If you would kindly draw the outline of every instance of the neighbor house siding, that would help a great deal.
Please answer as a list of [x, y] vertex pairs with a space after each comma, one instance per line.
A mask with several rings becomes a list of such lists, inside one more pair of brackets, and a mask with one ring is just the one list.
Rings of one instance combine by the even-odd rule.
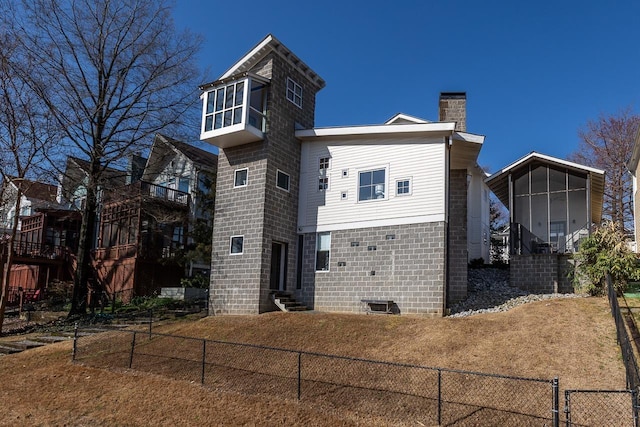
[[331, 234], [330, 271], [315, 272], [316, 233], [304, 234], [304, 258], [302, 280], [302, 289], [297, 291], [297, 297], [310, 307], [320, 311], [347, 312], [362, 312], [362, 299], [393, 300], [400, 314], [443, 314], [445, 292], [446, 224], [442, 222], [416, 224], [334, 231]]
[[[445, 146], [441, 138], [429, 140], [368, 141], [365, 145], [362, 141], [315, 141], [302, 143], [300, 209], [298, 223], [299, 231], [303, 232], [367, 227], [371, 221], [386, 221], [385, 225], [403, 223], [443, 221], [445, 213]], [[385, 200], [358, 201], [358, 186], [359, 172], [386, 168]], [[330, 167], [326, 175], [329, 179], [329, 189], [319, 191], [319, 159], [323, 157], [330, 157]], [[411, 183], [411, 195], [396, 196], [396, 181], [400, 179], [409, 179]], [[342, 176], [344, 170], [348, 176]], [[346, 199], [341, 196], [346, 192]]]

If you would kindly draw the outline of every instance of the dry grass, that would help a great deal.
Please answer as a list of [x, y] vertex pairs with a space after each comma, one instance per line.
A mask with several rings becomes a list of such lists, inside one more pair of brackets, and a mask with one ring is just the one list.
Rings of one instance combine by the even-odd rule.
[[[183, 322], [165, 325], [159, 328], [162, 332], [196, 337], [407, 363], [547, 379], [559, 375], [561, 388], [621, 389], [625, 387], [624, 372], [615, 338], [615, 329], [605, 298], [586, 298], [542, 301], [521, 306], [508, 312], [482, 315], [459, 319], [327, 314], [295, 314], [273, 313], [257, 316], [210, 317], [196, 322]], [[0, 358], [2, 416], [0, 425], [317, 425], [384, 425], [386, 421], [355, 412], [336, 412], [309, 402], [215, 391], [192, 384], [142, 372], [121, 370], [104, 370], [75, 365], [70, 362], [71, 342], [66, 342]]]

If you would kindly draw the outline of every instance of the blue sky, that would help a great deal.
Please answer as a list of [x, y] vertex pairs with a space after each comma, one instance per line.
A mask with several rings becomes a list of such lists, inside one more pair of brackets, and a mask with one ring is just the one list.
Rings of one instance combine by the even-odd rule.
[[484, 1], [439, 0], [380, 2], [371, 1], [325, 0], [320, 2], [286, 1], [257, 2], [252, 0], [234, 3], [200, 0], [178, 0], [175, 11], [176, 26], [204, 35], [205, 43], [200, 62], [208, 71], [206, 81], [214, 80], [270, 32], [274, 35], [324, 79], [328, 84], [318, 95], [316, 106], [316, 127], [382, 123], [399, 111], [429, 120], [438, 120], [438, 93], [445, 91], [467, 91], [467, 131], [487, 136], [478, 162], [494, 172], [532, 151], [564, 158], [578, 147], [578, 131], [588, 120], [615, 113], [627, 107], [637, 113], [640, 108], [640, 1]]

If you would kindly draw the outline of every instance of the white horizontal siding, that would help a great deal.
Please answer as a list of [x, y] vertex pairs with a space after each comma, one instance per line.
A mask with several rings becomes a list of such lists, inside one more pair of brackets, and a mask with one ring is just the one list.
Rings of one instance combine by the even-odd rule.
[[[299, 216], [299, 231], [309, 232], [319, 229], [340, 229], [349, 224], [357, 228], [370, 226], [370, 223], [387, 224], [411, 223], [411, 218], [415, 218], [417, 222], [444, 220], [445, 210], [445, 143], [441, 137], [427, 141], [411, 139], [388, 141], [321, 141], [303, 142], [302, 147]], [[358, 186], [359, 172], [386, 168], [385, 199], [358, 202]], [[320, 157], [330, 157], [330, 169], [326, 172], [329, 179], [329, 190], [318, 191], [319, 161]], [[396, 180], [411, 179], [411, 195], [396, 195]], [[343, 192], [347, 192], [347, 199], [342, 199]], [[342, 177], [346, 169], [348, 176]]]

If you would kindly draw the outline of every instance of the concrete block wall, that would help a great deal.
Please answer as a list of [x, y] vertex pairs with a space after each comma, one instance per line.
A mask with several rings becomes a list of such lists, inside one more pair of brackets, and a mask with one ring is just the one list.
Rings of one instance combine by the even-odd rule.
[[393, 300], [401, 314], [442, 315], [445, 303], [445, 260], [446, 222], [429, 223], [335, 231], [331, 235], [330, 271], [315, 272], [315, 256], [316, 234], [304, 234], [303, 288], [296, 292], [297, 297], [307, 305], [319, 311], [348, 312], [362, 312], [361, 299]]
[[573, 265], [571, 255], [553, 254], [511, 255], [510, 260], [510, 285], [535, 293], [569, 293], [573, 292], [573, 286], [570, 277], [570, 273]]
[[[274, 55], [271, 63], [271, 82], [268, 109], [268, 126], [267, 130], [268, 146], [268, 160], [266, 174], [263, 246], [262, 272], [260, 290], [260, 312], [268, 311], [275, 308], [270, 299], [271, 256], [272, 242], [286, 243], [288, 248], [285, 289], [290, 291], [294, 290], [296, 285], [297, 252], [298, 235], [297, 230], [301, 142], [295, 138], [296, 124], [305, 128], [313, 128], [314, 124], [315, 94], [317, 89], [289, 63]], [[302, 109], [286, 98], [286, 88], [287, 78], [290, 78], [302, 87]], [[276, 187], [276, 178], [278, 169], [290, 176], [290, 191], [286, 192]]]
[[467, 225], [467, 205], [468, 201], [467, 194], [467, 170], [450, 170], [449, 199], [449, 229], [448, 250], [449, 254], [448, 265], [448, 279], [449, 285], [447, 291], [447, 303], [452, 304], [464, 300], [467, 296], [467, 268], [468, 264]]
[[[211, 312], [217, 314], [256, 314], [276, 308], [270, 300], [271, 249], [273, 242], [284, 243], [288, 247], [286, 285], [288, 289], [295, 288], [297, 253], [297, 219], [300, 165], [300, 143], [295, 137], [296, 124], [312, 129], [314, 122], [315, 94], [318, 89], [292, 65], [279, 55], [272, 52], [253, 68], [253, 72], [271, 80], [267, 100], [267, 117], [264, 141], [220, 150], [216, 192], [216, 202], [212, 248], [212, 265], [210, 295]], [[298, 107], [286, 98], [286, 85], [288, 76], [303, 88], [303, 108]], [[240, 255], [229, 255], [230, 237], [234, 235], [244, 235], [244, 253]], [[234, 170], [248, 167], [248, 186], [240, 188], [233, 188]], [[276, 187], [277, 169], [285, 172], [290, 178], [289, 193]]]
[[[216, 200], [212, 244], [212, 262], [210, 296], [210, 312], [214, 314], [232, 314], [259, 313], [259, 282], [261, 277], [264, 204], [264, 193], [267, 163], [266, 157], [266, 142], [257, 142], [220, 151], [216, 187]], [[230, 255], [230, 236], [244, 235], [244, 253], [240, 255]], [[234, 188], [234, 170], [248, 168], [248, 183], [246, 187]]]

